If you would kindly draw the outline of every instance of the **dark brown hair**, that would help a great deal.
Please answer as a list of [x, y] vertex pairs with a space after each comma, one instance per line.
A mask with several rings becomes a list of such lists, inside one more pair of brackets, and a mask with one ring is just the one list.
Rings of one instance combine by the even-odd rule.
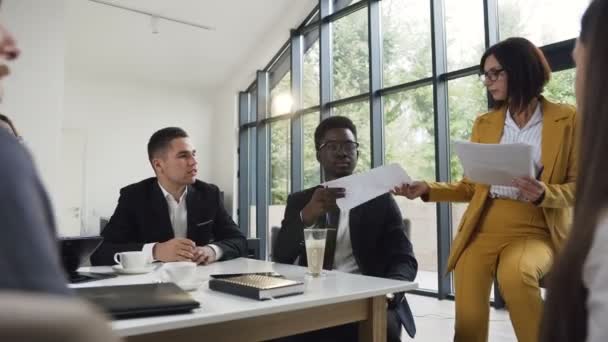
[[162, 129], [155, 132], [151, 137], [149, 141], [147, 146], [148, 156], [150, 161], [166, 150], [174, 139], [179, 138], [185, 138], [189, 135], [182, 129], [178, 127], [167, 127]]
[[19, 137], [19, 135], [14, 125], [10, 119], [6, 116], [2, 114], [0, 114], [0, 121], [3, 121], [7, 123], [10, 127], [13, 133], [16, 137]]
[[[532, 100], [540, 96], [546, 84], [550, 79], [551, 75], [551, 70], [547, 61], [541, 50], [525, 38], [514, 37], [505, 40], [490, 47], [483, 55], [480, 62], [480, 72], [483, 73], [486, 60], [491, 54], [497, 59], [508, 76], [507, 93], [507, 101], [512, 112], [519, 113], [526, 109]], [[504, 105], [506, 101], [494, 101], [494, 108], [497, 109]]]
[[583, 18], [580, 41], [584, 44], [587, 51], [587, 68], [582, 105], [579, 110], [582, 121], [579, 165], [576, 189], [576, 202], [572, 230], [564, 249], [558, 257], [550, 275], [549, 285], [541, 330], [541, 341], [553, 342], [568, 341], [585, 341], [587, 334], [587, 290], [583, 282], [583, 270], [595, 233], [598, 218], [601, 212], [608, 207], [608, 179], [606, 175], [608, 168], [608, 161], [605, 157], [605, 152], [608, 148], [608, 135], [604, 133], [608, 128], [608, 102], [605, 96], [608, 92], [608, 66], [605, 61], [608, 60], [608, 44], [604, 34], [608, 29], [608, 0], [595, 0], [590, 4]]

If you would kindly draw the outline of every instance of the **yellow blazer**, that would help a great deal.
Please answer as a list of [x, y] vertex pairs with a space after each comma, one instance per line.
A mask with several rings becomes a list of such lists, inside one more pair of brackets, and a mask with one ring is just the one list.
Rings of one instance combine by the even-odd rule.
[[[547, 224], [549, 228], [553, 246], [556, 251], [560, 250], [569, 232], [571, 221], [571, 209], [574, 204], [575, 185], [577, 172], [578, 136], [576, 132], [576, 110], [571, 105], [556, 104], [541, 98], [543, 121], [541, 151], [541, 160], [544, 167], [540, 180], [545, 188], [545, 197], [539, 205], [542, 209]], [[424, 200], [435, 202], [470, 202], [463, 216], [458, 228], [458, 234], [453, 241], [447, 267], [447, 272], [453, 271], [458, 259], [474, 234], [485, 203], [489, 196], [490, 186], [475, 183], [465, 178], [459, 182], [453, 183], [439, 183], [429, 182], [430, 192]], [[471, 141], [478, 143], [499, 143], [502, 137], [506, 114], [506, 106], [501, 109], [489, 112], [477, 118], [473, 127]]]

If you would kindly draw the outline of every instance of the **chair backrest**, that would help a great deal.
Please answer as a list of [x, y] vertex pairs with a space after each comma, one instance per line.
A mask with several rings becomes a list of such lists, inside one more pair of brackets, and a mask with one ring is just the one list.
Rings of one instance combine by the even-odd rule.
[[81, 300], [63, 297], [19, 292], [0, 292], [0, 341], [57, 342], [78, 342], [82, 341], [95, 342], [116, 342], [121, 341], [111, 331], [109, 322], [95, 309]]
[[261, 260], [260, 245], [260, 240], [257, 238], [250, 238], [248, 239], [247, 240], [247, 250], [248, 248], [247, 257], [249, 258]]
[[277, 240], [279, 231], [280, 231], [280, 227], [276, 226], [272, 226], [274, 227], [271, 227], [270, 236], [270, 260], [272, 261], [276, 261], [274, 257], [274, 252], [276, 245]]

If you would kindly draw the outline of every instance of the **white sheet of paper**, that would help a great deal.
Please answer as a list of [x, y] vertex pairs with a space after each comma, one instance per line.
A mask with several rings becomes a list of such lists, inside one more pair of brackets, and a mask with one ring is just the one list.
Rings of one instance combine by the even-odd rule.
[[512, 186], [512, 180], [517, 177], [534, 177], [534, 169], [532, 149], [532, 145], [522, 144], [483, 144], [460, 141], [454, 143], [455, 151], [461, 161], [464, 171], [464, 175], [474, 182], [483, 184]]
[[409, 183], [412, 181], [404, 169], [398, 164], [391, 164], [376, 168], [366, 172], [351, 175], [321, 184], [328, 187], [337, 187], [346, 189], [345, 197], [337, 199], [336, 203], [342, 211], [346, 211], [390, 191], [395, 187], [404, 183]]

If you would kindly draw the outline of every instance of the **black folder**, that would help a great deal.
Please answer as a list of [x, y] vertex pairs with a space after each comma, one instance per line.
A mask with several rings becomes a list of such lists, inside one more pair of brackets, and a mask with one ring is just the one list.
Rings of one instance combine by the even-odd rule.
[[98, 306], [116, 319], [162, 315], [186, 313], [200, 307], [200, 303], [195, 300], [186, 292], [173, 283], [155, 283], [153, 284], [146, 284], [92, 287], [80, 288], [75, 289], [78, 295]]

